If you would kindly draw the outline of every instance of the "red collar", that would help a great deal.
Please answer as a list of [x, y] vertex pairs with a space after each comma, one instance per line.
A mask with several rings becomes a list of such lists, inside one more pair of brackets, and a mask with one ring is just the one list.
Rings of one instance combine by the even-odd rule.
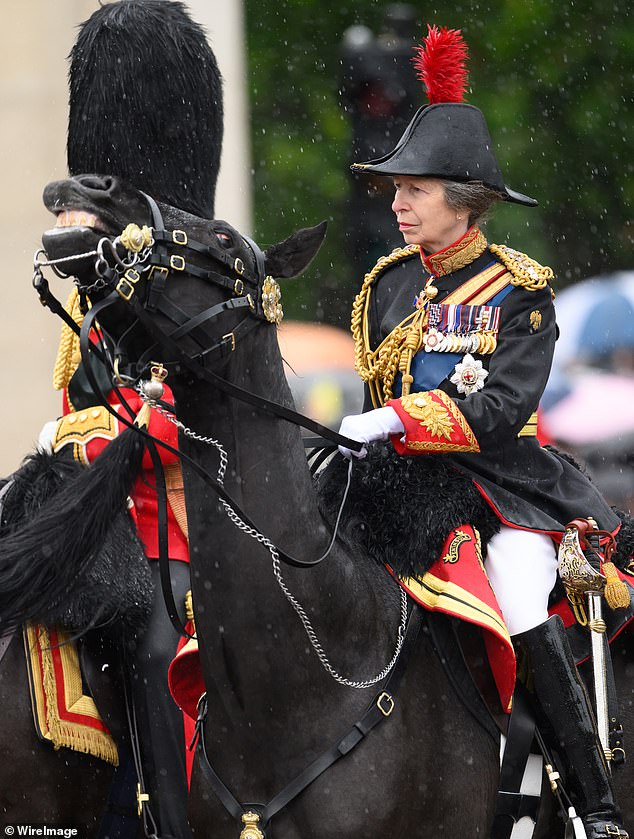
[[487, 241], [480, 229], [476, 226], [471, 226], [460, 239], [446, 247], [432, 254], [427, 254], [421, 249], [421, 259], [424, 267], [428, 272], [436, 277], [441, 277], [454, 272], [470, 264], [483, 253], [487, 246]]

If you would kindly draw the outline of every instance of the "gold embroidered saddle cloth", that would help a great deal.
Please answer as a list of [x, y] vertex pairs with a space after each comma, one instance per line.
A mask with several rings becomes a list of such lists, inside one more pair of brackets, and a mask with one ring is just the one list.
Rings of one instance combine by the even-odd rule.
[[40, 738], [51, 743], [55, 749], [63, 747], [94, 756], [114, 765], [118, 765], [118, 754], [116, 744], [100, 716], [92, 697], [85, 692], [75, 643], [61, 630], [30, 624], [24, 630], [24, 639], [32, 707], [35, 727]]

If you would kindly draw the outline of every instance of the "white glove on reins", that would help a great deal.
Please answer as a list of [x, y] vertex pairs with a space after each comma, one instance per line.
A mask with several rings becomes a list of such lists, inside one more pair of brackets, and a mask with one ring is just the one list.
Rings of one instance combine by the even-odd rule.
[[[391, 434], [404, 434], [405, 430], [403, 424], [395, 410], [388, 406], [357, 415], [344, 416], [339, 430], [339, 434], [366, 444], [381, 440], [386, 440]], [[355, 452], [345, 447], [340, 445], [339, 450], [348, 460], [353, 456], [360, 458], [367, 456], [367, 449], [365, 445], [359, 452]]]

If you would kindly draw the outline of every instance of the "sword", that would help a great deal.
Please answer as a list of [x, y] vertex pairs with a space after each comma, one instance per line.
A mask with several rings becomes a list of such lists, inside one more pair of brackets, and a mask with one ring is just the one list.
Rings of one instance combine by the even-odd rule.
[[[602, 600], [607, 578], [600, 572], [600, 560], [598, 554], [600, 546], [600, 537], [592, 534], [597, 528], [593, 519], [572, 521], [566, 528], [558, 554], [559, 574], [565, 586], [577, 620], [582, 625], [587, 625], [590, 631], [594, 694], [597, 729], [609, 772], [612, 753], [609, 743], [609, 718], [606, 667], [606, 625], [602, 615]], [[587, 617], [580, 607], [582, 602], [581, 598], [584, 593], [586, 598]], [[587, 546], [586, 551], [582, 550], [580, 542], [580, 532], [583, 533]]]

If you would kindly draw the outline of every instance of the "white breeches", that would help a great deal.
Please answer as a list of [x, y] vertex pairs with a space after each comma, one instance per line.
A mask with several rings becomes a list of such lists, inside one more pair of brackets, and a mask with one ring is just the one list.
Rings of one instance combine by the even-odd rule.
[[543, 534], [525, 531], [502, 525], [500, 532], [493, 537], [489, 543], [485, 567], [491, 584], [511, 636], [524, 632], [546, 621], [548, 617], [548, 599], [557, 577], [557, 549], [551, 538]]

